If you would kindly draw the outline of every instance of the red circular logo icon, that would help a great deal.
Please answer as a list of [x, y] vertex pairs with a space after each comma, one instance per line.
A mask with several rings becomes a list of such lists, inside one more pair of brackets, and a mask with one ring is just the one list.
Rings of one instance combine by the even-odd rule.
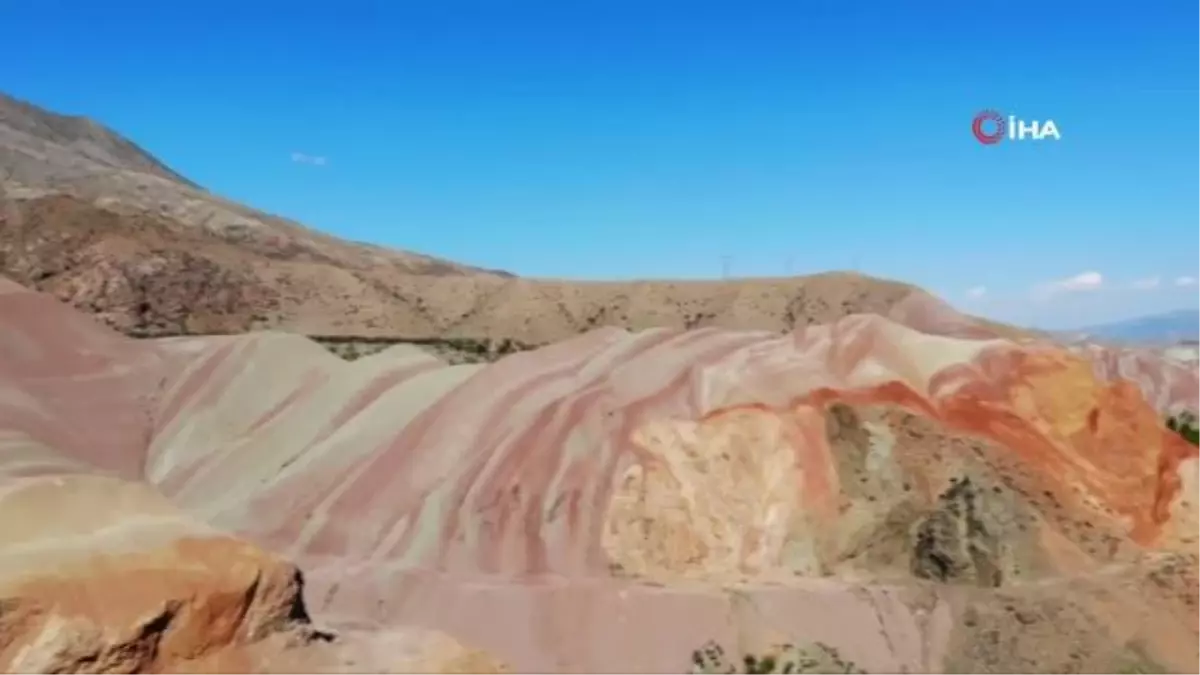
[[[1004, 137], [1006, 129], [1006, 122], [999, 112], [992, 110], [987, 110], [981, 112], [974, 117], [972, 124], [972, 133], [979, 142], [986, 145], [998, 144]], [[990, 122], [994, 129], [990, 132], [985, 129], [985, 124]]]

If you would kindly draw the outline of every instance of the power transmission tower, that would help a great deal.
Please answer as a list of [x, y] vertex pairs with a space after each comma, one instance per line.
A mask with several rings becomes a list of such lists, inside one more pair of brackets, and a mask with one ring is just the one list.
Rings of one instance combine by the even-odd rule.
[[722, 260], [722, 279], [729, 279], [730, 270], [732, 263], [732, 256], [724, 255], [721, 260]]

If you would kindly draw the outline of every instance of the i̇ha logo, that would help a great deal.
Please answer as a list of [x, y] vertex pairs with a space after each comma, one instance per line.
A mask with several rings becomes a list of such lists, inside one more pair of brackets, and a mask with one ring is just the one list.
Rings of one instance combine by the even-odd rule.
[[994, 110], [985, 110], [975, 116], [972, 123], [972, 133], [979, 142], [985, 145], [995, 145], [1006, 138], [1013, 141], [1036, 140], [1061, 140], [1061, 135], [1053, 119], [1042, 122], [1037, 120], [1029, 121], [1022, 120], [1013, 115], [1004, 116]]

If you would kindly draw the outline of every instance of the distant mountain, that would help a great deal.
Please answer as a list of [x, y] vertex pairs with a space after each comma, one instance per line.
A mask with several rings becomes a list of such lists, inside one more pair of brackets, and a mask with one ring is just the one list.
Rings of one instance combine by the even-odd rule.
[[0, 153], [5, 169], [4, 178], [29, 185], [63, 183], [106, 171], [125, 171], [153, 175], [198, 190], [202, 188], [171, 169], [137, 145], [87, 117], [62, 115], [45, 110], [27, 102], [0, 93]]
[[1187, 309], [1145, 316], [1127, 320], [1082, 328], [1071, 333], [1092, 338], [1125, 342], [1148, 343], [1173, 343], [1200, 340], [1200, 311]]

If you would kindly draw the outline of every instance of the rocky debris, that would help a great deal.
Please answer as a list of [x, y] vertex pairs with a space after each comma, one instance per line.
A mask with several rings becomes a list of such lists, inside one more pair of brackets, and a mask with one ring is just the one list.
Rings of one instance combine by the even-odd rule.
[[987, 587], [999, 587], [1005, 578], [999, 560], [1002, 543], [995, 532], [990, 532], [976, 507], [977, 501], [985, 497], [979, 493], [968, 476], [959, 480], [953, 480], [950, 488], [940, 495], [937, 509], [922, 519], [916, 528], [913, 546], [912, 572], [915, 577], [946, 582], [970, 582]]
[[5, 517], [0, 529], [0, 664], [7, 672], [154, 672], [174, 669], [182, 663], [251, 644], [278, 633], [289, 633], [301, 642], [314, 636], [303, 604], [301, 575], [294, 566], [250, 544], [211, 531], [186, 517], [147, 487], [103, 476], [20, 477], [11, 463], [0, 474], [5, 482], [0, 507]]
[[504, 672], [503, 663], [435, 631], [396, 627], [363, 636], [353, 631], [331, 631], [314, 626], [303, 602], [303, 578], [297, 567], [251, 544], [212, 531], [186, 517], [145, 486], [99, 476], [76, 475], [62, 478], [7, 479], [0, 505], [6, 519], [0, 527], [0, 668], [7, 672], [83, 672], [106, 673], [175, 672]]
[[799, 647], [789, 643], [773, 645], [760, 654], [747, 653], [738, 658], [731, 659], [720, 645], [710, 641], [692, 653], [692, 673], [718, 674], [733, 673], [866, 673], [853, 663], [843, 660], [836, 648], [819, 642]]
[[223, 541], [183, 541], [181, 551], [155, 551], [113, 558], [98, 556], [88, 562], [96, 570], [75, 569], [1, 588], [2, 600], [0, 660], [8, 672], [157, 672], [178, 669], [186, 662], [245, 647], [278, 631], [291, 631], [298, 642], [308, 642], [316, 633], [306, 628], [298, 573], [287, 565], [252, 562]]

